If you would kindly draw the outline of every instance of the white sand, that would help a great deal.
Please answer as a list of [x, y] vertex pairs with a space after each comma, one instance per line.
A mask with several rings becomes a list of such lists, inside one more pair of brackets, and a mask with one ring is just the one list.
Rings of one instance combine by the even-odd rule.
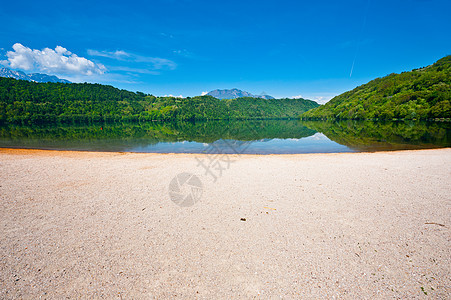
[[[67, 152], [2, 149], [0, 156], [0, 298], [62, 298], [66, 297], [145, 298], [266, 298], [280, 296], [287, 298], [425, 298], [450, 298], [451, 227], [451, 149], [372, 153], [259, 156], [255, 155], [231, 156], [234, 161], [215, 182], [197, 163], [197, 155]], [[171, 178], [182, 172], [196, 173], [204, 186], [201, 200], [192, 207], [179, 207], [169, 199], [168, 188]]]

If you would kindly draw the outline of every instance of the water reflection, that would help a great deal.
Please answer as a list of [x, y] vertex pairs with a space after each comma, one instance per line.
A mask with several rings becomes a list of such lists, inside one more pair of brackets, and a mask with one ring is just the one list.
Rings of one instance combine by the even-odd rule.
[[404, 122], [346, 121], [333, 122], [317, 121], [306, 121], [302, 123], [309, 128], [323, 133], [331, 140], [348, 147], [357, 151], [379, 151], [440, 148], [451, 146], [451, 123], [447, 122], [416, 122], [412, 121]]
[[451, 123], [383, 122], [336, 122], [281, 120], [262, 120], [258, 121], [217, 121], [192, 123], [188, 122], [176, 123], [112, 124], [77, 126], [25, 127], [21, 126], [0, 126], [0, 147], [100, 151], [118, 151], [172, 153], [254, 153], [261, 154], [369, 151], [450, 147]]

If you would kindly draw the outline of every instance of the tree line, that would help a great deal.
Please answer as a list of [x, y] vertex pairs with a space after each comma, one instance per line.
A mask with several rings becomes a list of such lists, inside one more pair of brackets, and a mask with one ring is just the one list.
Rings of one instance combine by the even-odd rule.
[[0, 78], [0, 123], [19, 124], [40, 124], [53, 123], [84, 124], [104, 122], [117, 122], [180, 121], [213, 120], [256, 119], [273, 119], [296, 118], [302, 113], [319, 105], [314, 101], [302, 99], [278, 99], [242, 98], [226, 100], [220, 100], [211, 96], [200, 96], [183, 98], [171, 97], [158, 97], [140, 92], [134, 92], [118, 89], [108, 85], [81, 83], [66, 84], [62, 83], [38, 83], [8, 78]]

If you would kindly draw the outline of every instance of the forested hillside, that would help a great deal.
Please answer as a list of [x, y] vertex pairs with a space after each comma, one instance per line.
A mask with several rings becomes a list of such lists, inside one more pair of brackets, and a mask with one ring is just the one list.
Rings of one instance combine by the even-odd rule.
[[347, 92], [335, 97], [326, 104], [301, 115], [301, 119], [382, 119], [386, 120], [397, 119], [420, 119], [451, 118], [451, 56], [446, 56], [430, 66], [398, 74], [391, 74], [382, 78], [378, 78]]
[[27, 124], [48, 123], [82, 123], [128, 121], [177, 120], [201, 120], [296, 118], [302, 113], [319, 105], [315, 102], [303, 99], [274, 99], [242, 98], [226, 100], [222, 100], [209, 96], [201, 96], [189, 98], [157, 97], [139, 92], [132, 92], [115, 88], [111, 86], [92, 84], [37, 83], [7, 78], [0, 78], [0, 122], [7, 123]]

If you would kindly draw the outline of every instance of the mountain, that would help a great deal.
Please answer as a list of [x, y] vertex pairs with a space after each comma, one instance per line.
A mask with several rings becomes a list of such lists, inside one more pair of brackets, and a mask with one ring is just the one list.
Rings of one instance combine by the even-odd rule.
[[23, 72], [19, 71], [15, 71], [8, 68], [4, 68], [0, 69], [0, 77], [12, 78], [20, 80], [25, 80], [29, 81], [42, 83], [49, 82], [58, 83], [56, 82], [67, 83], [71, 83], [70, 81], [56, 77], [56, 76], [38, 73], [27, 74]]
[[398, 119], [422, 119], [451, 118], [451, 56], [447, 56], [429, 66], [398, 74], [394, 73], [384, 77], [375, 79], [367, 83], [333, 98], [326, 104], [300, 115], [302, 119], [383, 119], [387, 120]]
[[217, 89], [209, 92], [207, 95], [212, 96], [218, 99], [233, 99], [245, 97], [257, 98], [268, 99], [274, 99], [274, 97], [267, 95], [254, 95], [248, 92], [239, 90], [239, 89], [234, 88], [232, 89], [225, 89], [223, 90]]

